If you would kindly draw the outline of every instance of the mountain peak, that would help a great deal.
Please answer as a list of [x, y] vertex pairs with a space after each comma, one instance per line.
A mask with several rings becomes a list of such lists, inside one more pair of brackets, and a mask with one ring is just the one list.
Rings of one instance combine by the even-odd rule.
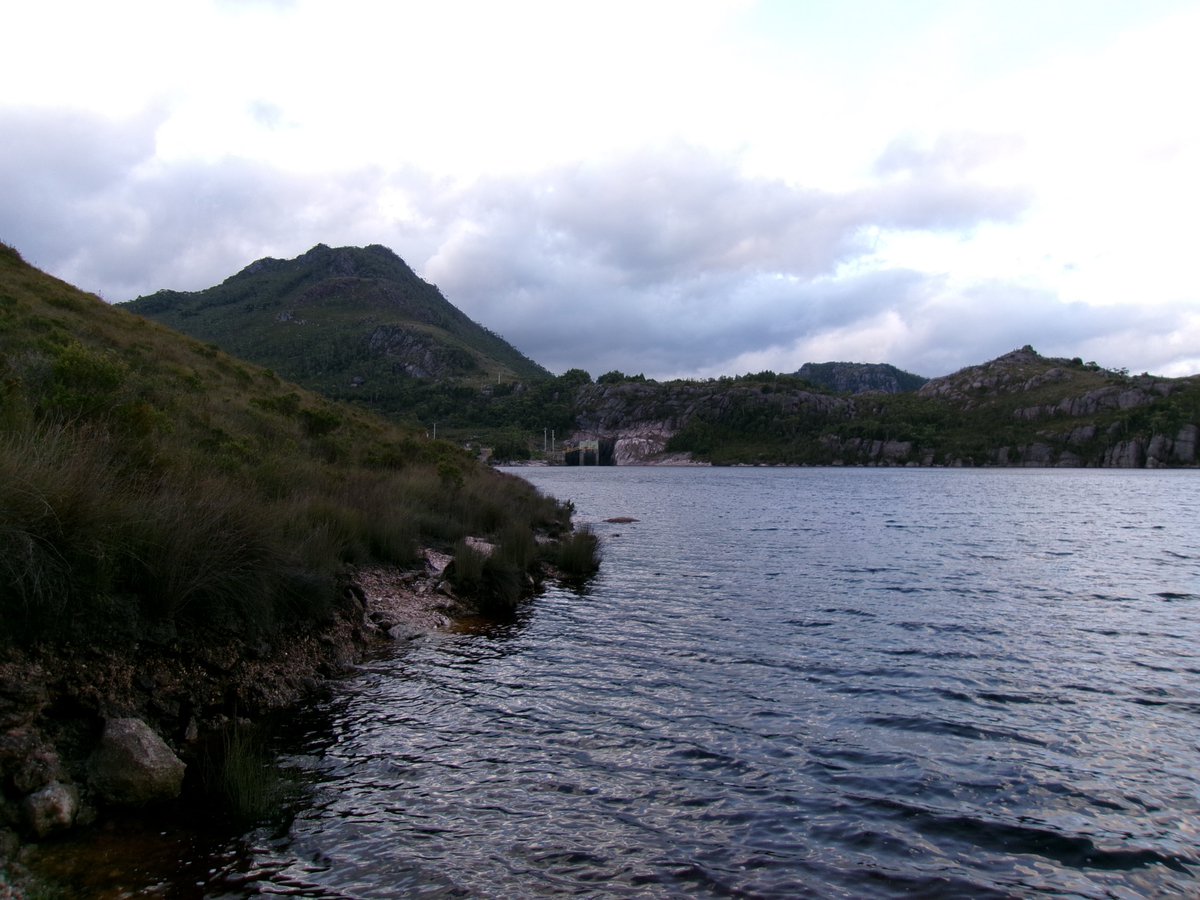
[[402, 405], [399, 397], [411, 394], [413, 380], [462, 382], [474, 386], [548, 377], [545, 370], [452, 305], [435, 286], [424, 281], [393, 251], [379, 243], [363, 247], [331, 247], [321, 242], [292, 260], [261, 258], [215, 287], [192, 293], [164, 291], [132, 301], [129, 308], [236, 354], [270, 367], [283, 376], [337, 396], [368, 394], [390, 408]]

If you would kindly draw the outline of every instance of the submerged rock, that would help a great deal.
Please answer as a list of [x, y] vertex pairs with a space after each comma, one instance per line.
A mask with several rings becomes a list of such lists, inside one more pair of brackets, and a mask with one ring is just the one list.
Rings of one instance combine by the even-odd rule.
[[122, 804], [137, 804], [177, 798], [180, 793], [186, 766], [154, 731], [138, 718], [115, 718], [108, 720], [99, 745], [89, 761], [90, 782], [99, 795], [110, 802]]

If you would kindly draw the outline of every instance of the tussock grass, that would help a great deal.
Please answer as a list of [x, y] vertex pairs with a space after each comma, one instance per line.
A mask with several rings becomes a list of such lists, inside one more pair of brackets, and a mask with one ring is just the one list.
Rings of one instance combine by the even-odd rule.
[[281, 804], [286, 800], [286, 783], [275, 763], [272, 755], [252, 727], [235, 722], [227, 726], [216, 741], [210, 743], [202, 759], [201, 788], [211, 804], [225, 816], [246, 825], [264, 821], [279, 813]]
[[588, 528], [581, 528], [550, 547], [551, 561], [566, 578], [574, 580], [586, 579], [596, 573], [600, 566], [599, 541], [595, 534]]
[[504, 556], [500, 549], [488, 554], [474, 548], [465, 541], [460, 541], [454, 547], [452, 564], [447, 571], [447, 575], [456, 592], [473, 601], [483, 614], [500, 616], [512, 614], [523, 594], [525, 571]]

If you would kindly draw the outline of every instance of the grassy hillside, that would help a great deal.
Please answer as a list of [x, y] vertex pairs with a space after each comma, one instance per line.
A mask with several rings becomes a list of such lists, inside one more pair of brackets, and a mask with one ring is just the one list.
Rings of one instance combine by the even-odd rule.
[[212, 342], [233, 355], [270, 368], [279, 375], [332, 398], [354, 401], [414, 425], [452, 418], [473, 422], [478, 419], [462, 411], [473, 403], [512, 390], [514, 383], [549, 379], [549, 373], [492, 332], [472, 321], [446, 300], [436, 288], [420, 279], [398, 256], [383, 246], [332, 248], [320, 244], [294, 260], [262, 259], [210, 289], [188, 293], [165, 290], [126, 304], [127, 308], [206, 342]]
[[[175, 634], [210, 629], [269, 636], [286, 625], [321, 620], [337, 597], [339, 575], [348, 564], [374, 561], [407, 564], [422, 545], [449, 549], [470, 534], [501, 542], [500, 563], [512, 570], [533, 564], [534, 532], [561, 532], [567, 523], [567, 511], [519, 481], [478, 466], [454, 447], [391, 425], [361, 410], [330, 402], [284, 381], [277, 374], [105, 303], [27, 265], [13, 249], [0, 244], [0, 622], [0, 639], [135, 639], [147, 633]], [[253, 281], [245, 272], [193, 307], [196, 321], [222, 322], [221, 306], [253, 304]], [[330, 315], [347, 314], [340, 302], [331, 304]], [[289, 354], [311, 345], [289, 344]]]

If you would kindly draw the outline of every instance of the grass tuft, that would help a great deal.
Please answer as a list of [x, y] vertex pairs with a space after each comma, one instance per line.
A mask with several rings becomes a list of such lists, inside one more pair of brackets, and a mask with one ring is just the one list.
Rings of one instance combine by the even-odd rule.
[[599, 539], [589, 528], [580, 528], [552, 546], [552, 562], [565, 578], [576, 580], [586, 579], [594, 575], [600, 567]]
[[277, 814], [286, 797], [285, 782], [266, 747], [250, 726], [242, 725], [235, 721], [224, 729], [218, 742], [210, 745], [202, 761], [202, 787], [205, 794], [217, 809], [236, 822], [248, 825], [270, 819]]

